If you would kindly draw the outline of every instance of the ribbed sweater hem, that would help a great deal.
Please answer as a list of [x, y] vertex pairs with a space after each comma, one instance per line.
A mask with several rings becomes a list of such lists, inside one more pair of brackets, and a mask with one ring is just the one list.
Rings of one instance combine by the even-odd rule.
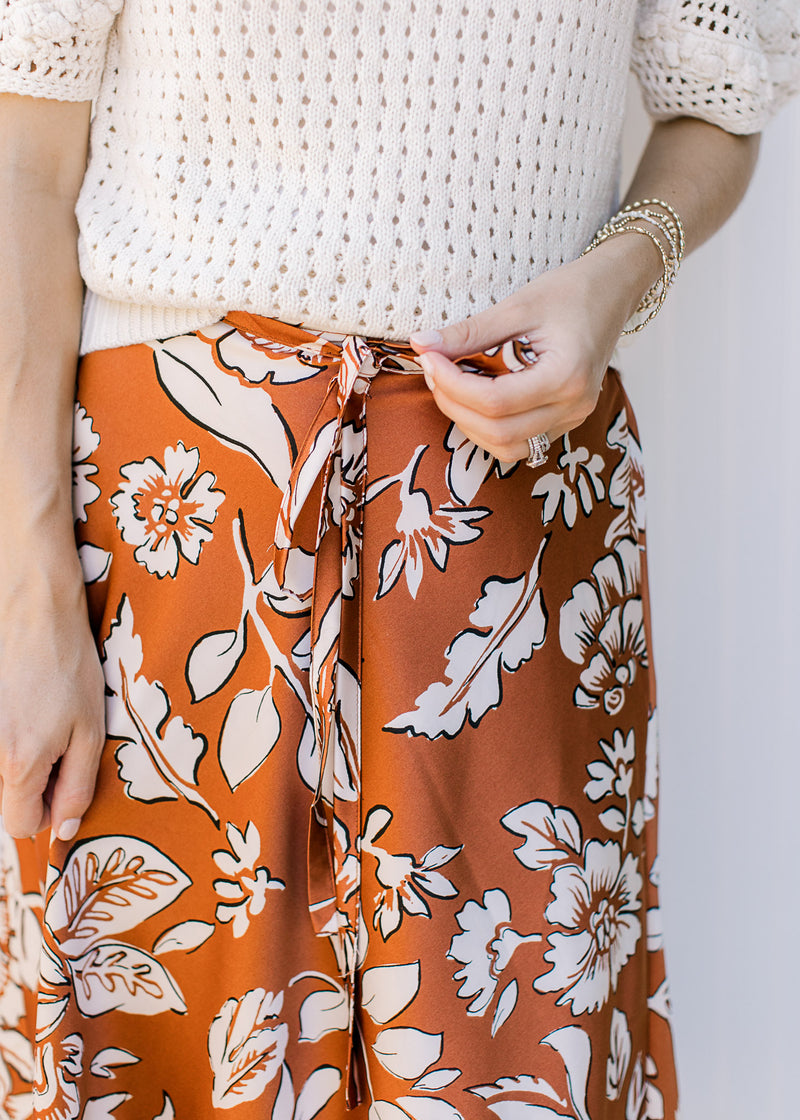
[[87, 291], [84, 303], [80, 353], [84, 355], [95, 351], [127, 346], [186, 333], [219, 321], [223, 314], [218, 307], [209, 309], [196, 307], [184, 309], [138, 305], [133, 303], [110, 300], [91, 291]]

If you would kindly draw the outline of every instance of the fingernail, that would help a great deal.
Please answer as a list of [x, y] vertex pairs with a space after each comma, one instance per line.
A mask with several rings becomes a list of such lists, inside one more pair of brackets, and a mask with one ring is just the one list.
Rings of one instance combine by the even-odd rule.
[[78, 818], [72, 818], [62, 822], [57, 832], [57, 838], [64, 842], [71, 840], [76, 834], [82, 821]]
[[444, 341], [440, 331], [433, 329], [413, 333], [409, 337], [409, 341], [417, 346], [426, 347], [431, 347], [439, 345]]

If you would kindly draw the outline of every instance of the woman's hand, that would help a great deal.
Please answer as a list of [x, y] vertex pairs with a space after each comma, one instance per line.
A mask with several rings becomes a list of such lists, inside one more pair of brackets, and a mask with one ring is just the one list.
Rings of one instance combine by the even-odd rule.
[[0, 225], [0, 480], [0, 523], [4, 528], [0, 559], [0, 778], [3, 824], [11, 836], [26, 837], [51, 825], [56, 835], [70, 840], [91, 799], [104, 733], [104, 686], [97, 653], [90, 631], [73, 530], [71, 495], [72, 427], [83, 287], [78, 267], [75, 205], [85, 166], [91, 105], [0, 94]]
[[[509, 462], [528, 457], [528, 436], [546, 432], [552, 441], [583, 422], [595, 407], [610, 359], [623, 327], [650, 286], [658, 279], [663, 263], [649, 239], [634, 233], [611, 238], [580, 259], [545, 273], [497, 305], [443, 329], [438, 340], [433, 332], [420, 332], [409, 340], [422, 357], [427, 381], [439, 408], [466, 436], [500, 460]], [[492, 378], [466, 372], [454, 364], [458, 358], [524, 335], [538, 356], [536, 363], [522, 371]]]
[[92, 798], [98, 764], [104, 741], [104, 682], [96, 648], [90, 631], [83, 585], [74, 545], [65, 540], [63, 552], [50, 553], [51, 544], [39, 538], [30, 550], [25, 566], [8, 564], [11, 552], [22, 556], [22, 549], [9, 550], [0, 564], [0, 730], [0, 778], [3, 824], [9, 835], [26, 838], [52, 825], [55, 833], [64, 841], [72, 838]]
[[[624, 326], [651, 285], [660, 277], [663, 265], [655, 246], [642, 234], [628, 233], [604, 242], [584, 257], [542, 275], [508, 298], [470, 318], [438, 332], [423, 332], [409, 340], [429, 367], [428, 380], [438, 406], [472, 440], [504, 462], [528, 457], [527, 437], [544, 432], [554, 439], [581, 423], [594, 408], [612, 351]], [[737, 136], [699, 120], [682, 118], [656, 123], [624, 202], [658, 197], [669, 201], [684, 219], [687, 253], [703, 243], [724, 221], [740, 202], [754, 169], [760, 139], [755, 135]], [[491, 379], [460, 370], [453, 361], [519, 336], [527, 336], [540, 359], [528, 370]]]

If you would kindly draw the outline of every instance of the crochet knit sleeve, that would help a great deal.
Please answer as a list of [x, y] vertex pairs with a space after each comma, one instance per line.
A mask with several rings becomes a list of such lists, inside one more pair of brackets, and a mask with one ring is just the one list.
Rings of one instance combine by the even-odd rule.
[[79, 101], [92, 99], [97, 93], [104, 64], [108, 37], [114, 20], [125, 0], [0, 0], [0, 92], [10, 92], [59, 100]]
[[632, 64], [639, 80], [648, 112], [655, 118], [663, 119], [685, 115], [702, 118], [736, 134], [758, 132], [791, 95], [800, 89], [800, 0], [640, 0]]

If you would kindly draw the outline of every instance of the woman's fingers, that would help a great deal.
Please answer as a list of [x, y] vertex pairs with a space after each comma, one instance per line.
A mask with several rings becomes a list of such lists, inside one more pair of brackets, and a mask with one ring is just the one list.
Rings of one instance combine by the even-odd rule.
[[[437, 406], [470, 439], [502, 461], [510, 462], [529, 456], [528, 437], [545, 432], [554, 440], [581, 422], [593, 406], [593, 400], [583, 409], [577, 401], [567, 395], [551, 397], [538, 381], [538, 365], [519, 373], [492, 378], [463, 372], [439, 355], [430, 355], [427, 364], [431, 371], [426, 378]], [[548, 372], [540, 381], [547, 387], [552, 380]]]
[[494, 345], [499, 341], [523, 333], [529, 318], [529, 310], [517, 292], [505, 299], [463, 320], [438, 329], [418, 331], [408, 339], [417, 351], [433, 350], [453, 357], [482, 351]]
[[5, 831], [13, 837], [24, 838], [32, 836], [47, 826], [50, 813], [43, 797], [48, 785], [51, 767], [50, 759], [37, 752], [26, 750], [23, 742], [7, 748], [4, 753], [3, 768], [2, 818]]
[[10, 835], [19, 838], [32, 836], [50, 825], [58, 839], [67, 840], [72, 838], [92, 800], [99, 760], [104, 744], [103, 727], [83, 728], [73, 730], [67, 748], [61, 757], [59, 747], [43, 751], [23, 742], [3, 751], [3, 776], [1, 786], [3, 825]]
[[62, 757], [51, 795], [50, 811], [53, 833], [62, 841], [71, 840], [77, 831], [82, 817], [90, 805], [94, 792], [99, 759], [104, 745], [104, 736], [101, 728], [89, 729], [74, 732], [67, 751]]
[[443, 355], [430, 350], [418, 359], [425, 371], [429, 387], [435, 386], [443, 396], [463, 406], [482, 412], [488, 416], [499, 418], [527, 412], [550, 403], [559, 390], [550, 373], [547, 362], [541, 361], [520, 372], [504, 374], [498, 377], [489, 377], [464, 371]]

